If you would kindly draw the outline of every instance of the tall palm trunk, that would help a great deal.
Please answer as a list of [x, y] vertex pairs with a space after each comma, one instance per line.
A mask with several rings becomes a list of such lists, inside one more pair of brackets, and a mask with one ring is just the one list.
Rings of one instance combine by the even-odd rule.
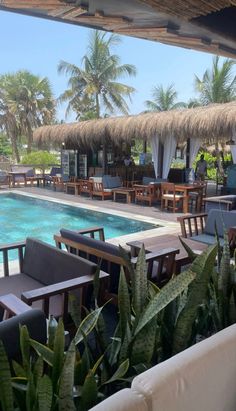
[[21, 162], [20, 161], [20, 157], [17, 143], [17, 138], [15, 134], [14, 136], [14, 133], [9, 132], [9, 136], [11, 141], [12, 146], [13, 154], [15, 158], [17, 163]]

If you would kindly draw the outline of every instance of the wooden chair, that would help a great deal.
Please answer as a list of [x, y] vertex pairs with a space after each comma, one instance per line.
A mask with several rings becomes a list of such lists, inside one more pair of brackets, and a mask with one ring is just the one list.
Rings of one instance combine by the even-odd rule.
[[[165, 208], [171, 208], [174, 213], [176, 211], [180, 208], [176, 206], [178, 205], [179, 206], [183, 204], [183, 200], [184, 196], [175, 191], [175, 184], [173, 183], [163, 182], [165, 183], [161, 183], [161, 211]], [[169, 205], [169, 203], [172, 203], [172, 206]]]
[[156, 201], [157, 201], [158, 197], [157, 191], [157, 187], [155, 184], [141, 185], [136, 184], [132, 187], [135, 189], [135, 200], [136, 204], [138, 201], [144, 202], [148, 202], [150, 207], [151, 205], [152, 207], [152, 203]]
[[198, 192], [194, 191], [195, 192], [190, 192], [189, 195], [191, 211], [200, 212], [201, 212], [202, 209], [204, 205], [203, 199], [206, 198], [207, 190], [207, 183], [208, 182], [204, 181], [197, 180], [193, 182], [193, 185], [200, 186], [200, 188]]
[[92, 190], [91, 195], [93, 199], [94, 196], [98, 196], [102, 198], [102, 200], [105, 200], [105, 198], [111, 198], [113, 197], [113, 193], [111, 189], [105, 189], [103, 183], [101, 182], [97, 182], [93, 181], [92, 184]]
[[85, 193], [89, 195], [90, 198], [92, 195], [93, 186], [92, 181], [84, 179], [80, 179], [82, 180], [79, 180], [79, 194]]

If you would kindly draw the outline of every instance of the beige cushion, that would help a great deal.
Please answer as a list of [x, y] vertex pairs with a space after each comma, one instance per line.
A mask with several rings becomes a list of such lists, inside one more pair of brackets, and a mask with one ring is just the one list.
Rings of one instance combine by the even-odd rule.
[[236, 377], [236, 325], [229, 327], [209, 338], [195, 345], [179, 354], [141, 374], [133, 380], [132, 387], [144, 395], [151, 411], [236, 411], [236, 391], [235, 387]]
[[127, 389], [123, 389], [110, 397], [91, 409], [89, 411], [148, 411], [148, 408], [144, 398], [141, 393], [136, 392], [135, 390]]
[[[163, 194], [162, 197], [164, 199], [168, 199], [172, 200], [174, 199], [174, 195], [172, 194]], [[175, 198], [176, 200], [184, 198], [183, 197], [183, 195], [175, 195]]]
[[98, 183], [102, 183], [102, 177], [90, 177], [89, 180], [93, 180], [91, 181]]

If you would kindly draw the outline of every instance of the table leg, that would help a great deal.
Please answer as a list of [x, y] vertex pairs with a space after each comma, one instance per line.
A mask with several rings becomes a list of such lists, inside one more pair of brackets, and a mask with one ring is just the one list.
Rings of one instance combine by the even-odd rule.
[[186, 192], [185, 194], [184, 192], [183, 203], [183, 211], [184, 213], [188, 213], [189, 211], [189, 207], [188, 200], [189, 202], [189, 197]]
[[116, 199], [116, 192], [113, 192], [113, 200], [115, 203]]
[[126, 199], [127, 203], [129, 203], [130, 205], [131, 201], [131, 197], [130, 193], [127, 193], [126, 195]]

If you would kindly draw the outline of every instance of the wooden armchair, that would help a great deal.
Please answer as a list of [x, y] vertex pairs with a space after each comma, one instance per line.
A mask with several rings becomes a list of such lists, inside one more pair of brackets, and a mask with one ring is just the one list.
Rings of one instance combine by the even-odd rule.
[[85, 193], [89, 195], [90, 198], [92, 195], [93, 186], [92, 181], [84, 179], [80, 179], [79, 182], [79, 194]]
[[104, 188], [104, 184], [102, 182], [98, 182], [94, 181], [92, 183], [92, 190], [91, 194], [92, 198], [95, 196], [101, 197], [103, 201], [106, 198], [112, 198], [113, 196], [112, 190]]
[[[127, 262], [121, 254], [119, 247], [108, 242], [102, 241], [83, 235], [83, 233], [64, 229], [62, 229], [60, 235], [55, 235], [54, 238], [57, 246], [61, 249], [64, 244], [69, 252], [75, 253], [100, 264], [101, 268], [110, 274], [104, 293], [104, 299], [106, 300], [112, 298], [116, 304], [120, 270], [122, 265], [127, 275], [127, 279], [130, 281]], [[150, 252], [146, 254], [146, 260], [148, 267], [149, 278], [161, 285], [173, 275], [174, 269], [175, 256], [180, 251], [176, 249], [170, 248], [157, 251], [158, 252]], [[134, 254], [131, 259], [131, 263], [135, 265], [137, 261], [137, 257]], [[89, 229], [85, 232], [89, 234]]]
[[[29, 305], [43, 310], [47, 316], [52, 313], [55, 317], [63, 316], [66, 321], [68, 310], [68, 297], [70, 292], [77, 290], [80, 304], [84, 303], [87, 299], [86, 290], [88, 285], [93, 283], [94, 274], [97, 269], [97, 265], [93, 263], [75, 255], [69, 254], [39, 240], [27, 238], [26, 242], [13, 245], [5, 246], [0, 247], [0, 252], [3, 252], [5, 256], [4, 262], [5, 276], [0, 279], [0, 296], [10, 293], [13, 293]], [[8, 256], [7, 258], [8, 251], [14, 249], [19, 249], [19, 266], [20, 269], [18, 273], [9, 275]], [[104, 278], [108, 277], [108, 273], [100, 272], [100, 278]], [[23, 247], [25, 247], [25, 251], [23, 256]]]
[[[165, 208], [170, 208], [174, 212], [178, 210], [180, 206], [183, 201], [183, 195], [178, 193], [175, 188], [175, 184], [174, 183], [164, 182], [165, 183], [161, 183], [161, 211]], [[172, 205], [169, 204], [171, 203]]]

